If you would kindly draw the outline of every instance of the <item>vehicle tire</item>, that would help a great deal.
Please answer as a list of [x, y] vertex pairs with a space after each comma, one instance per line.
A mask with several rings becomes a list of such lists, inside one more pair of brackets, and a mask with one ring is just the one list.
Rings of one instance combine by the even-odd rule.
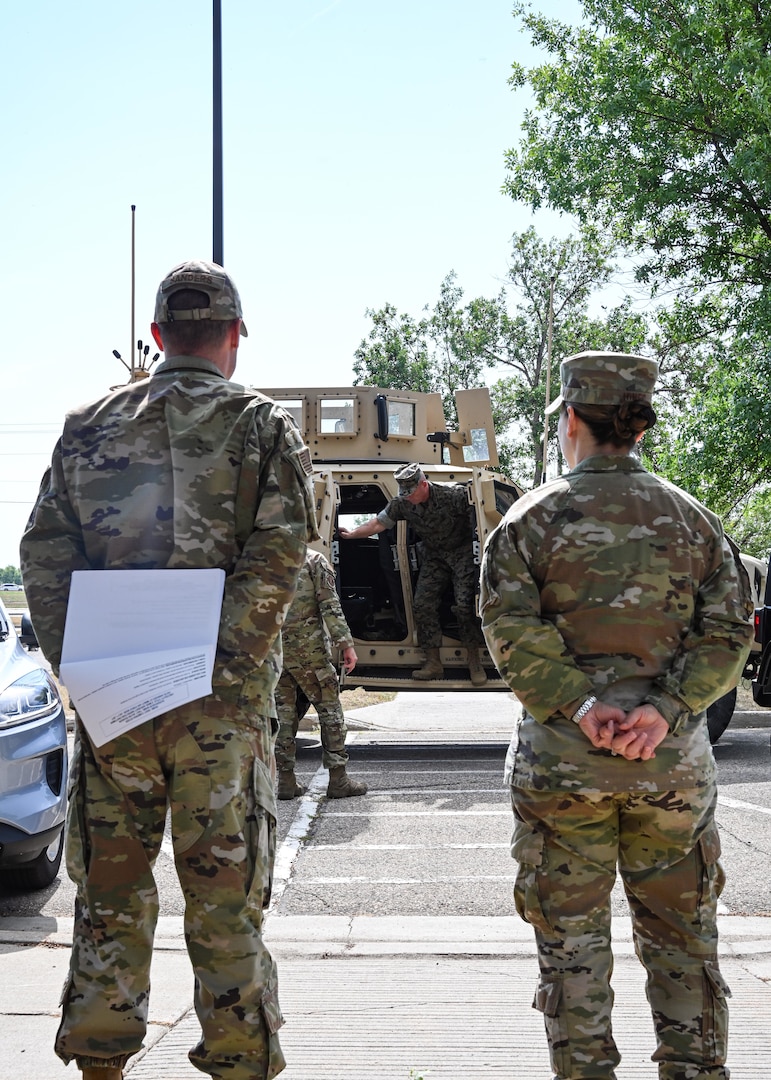
[[64, 846], [64, 832], [63, 827], [56, 840], [45, 849], [33, 860], [18, 867], [8, 869], [3, 872], [3, 880], [16, 890], [23, 891], [33, 891], [45, 888], [55, 880], [59, 872]]
[[707, 723], [710, 741], [713, 746], [725, 731], [734, 713], [737, 696], [737, 688], [733, 689], [710, 705], [707, 710]]

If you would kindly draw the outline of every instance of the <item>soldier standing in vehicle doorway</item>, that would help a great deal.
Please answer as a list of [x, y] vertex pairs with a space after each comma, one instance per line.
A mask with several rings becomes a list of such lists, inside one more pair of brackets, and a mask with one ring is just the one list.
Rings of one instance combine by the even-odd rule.
[[481, 663], [479, 650], [483, 640], [476, 604], [479, 569], [475, 562], [473, 549], [474, 519], [466, 484], [440, 484], [429, 482], [419, 464], [412, 463], [396, 469], [394, 476], [398, 484], [398, 495], [377, 515], [353, 530], [339, 529], [339, 535], [345, 540], [369, 537], [394, 527], [399, 520], [406, 520], [415, 530], [421, 542], [420, 568], [413, 603], [418, 642], [425, 655], [425, 664], [413, 673], [413, 678], [420, 680], [440, 678], [444, 671], [440, 655], [442, 632], [439, 616], [440, 604], [447, 588], [452, 585], [460, 637], [466, 650], [470, 679], [474, 686], [485, 685], [487, 678]]
[[708, 705], [738, 683], [752, 638], [750, 584], [718, 518], [688, 494], [645, 470], [634, 448], [657, 418], [650, 402], [659, 366], [649, 358], [586, 352], [561, 363], [562, 392], [548, 412], [560, 407], [558, 436], [569, 472], [519, 499], [490, 537], [482, 561], [481, 608], [485, 636], [498, 670], [524, 706], [507, 762], [515, 821], [511, 852], [518, 863], [514, 894], [518, 913], [534, 927], [541, 974], [533, 1006], [543, 1012], [555, 1080], [614, 1079], [620, 1058], [612, 1034], [610, 899], [618, 867], [630, 906], [636, 951], [647, 971], [647, 995], [653, 1014], [659, 1080], [726, 1080], [727, 995], [717, 958], [717, 900], [724, 884], [716, 822], [716, 772], [704, 715]]
[[279, 727], [275, 750], [278, 775], [278, 799], [287, 800], [301, 796], [307, 789], [295, 779], [296, 737], [299, 723], [310, 702], [315, 708], [319, 718], [322, 747], [322, 764], [329, 769], [328, 798], [343, 798], [364, 795], [367, 791], [367, 785], [351, 778], [347, 773], [346, 728], [340, 697], [338, 677], [331, 656], [331, 645], [338, 646], [342, 651], [343, 663], [348, 674], [354, 669], [357, 659], [352, 636], [344, 617], [336, 589], [333, 569], [321, 553], [308, 548], [295, 597], [282, 628], [283, 668], [275, 693]]

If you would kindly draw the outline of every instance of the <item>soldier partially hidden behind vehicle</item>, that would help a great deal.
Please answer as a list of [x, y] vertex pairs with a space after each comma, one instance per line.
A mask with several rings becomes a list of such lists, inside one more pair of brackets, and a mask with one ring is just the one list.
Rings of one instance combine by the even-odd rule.
[[367, 786], [347, 775], [348, 754], [345, 749], [346, 730], [336, 671], [331, 658], [331, 644], [341, 648], [346, 672], [351, 673], [357, 660], [352, 637], [341, 608], [332, 568], [321, 553], [309, 549], [299, 579], [297, 592], [282, 629], [283, 653], [283, 668], [275, 693], [279, 730], [275, 749], [278, 774], [278, 799], [286, 800], [301, 796], [307, 789], [296, 780], [296, 737], [299, 723], [311, 703], [316, 708], [320, 725], [322, 748], [322, 764], [329, 769], [328, 798], [344, 798], [366, 794]]
[[419, 464], [412, 463], [396, 469], [394, 476], [398, 483], [398, 495], [377, 515], [353, 530], [339, 529], [339, 535], [346, 540], [368, 537], [394, 527], [399, 520], [406, 520], [415, 530], [421, 541], [421, 563], [413, 604], [418, 642], [426, 657], [424, 665], [413, 673], [415, 680], [439, 679], [443, 674], [440, 650], [442, 635], [439, 613], [442, 598], [450, 583], [454, 591], [456, 616], [461, 640], [466, 649], [470, 679], [474, 686], [483, 686], [487, 680], [480, 658], [479, 648], [483, 641], [479, 618], [476, 613], [476, 595], [480, 568], [474, 562], [473, 544], [474, 522], [466, 484], [436, 484], [428, 481]]

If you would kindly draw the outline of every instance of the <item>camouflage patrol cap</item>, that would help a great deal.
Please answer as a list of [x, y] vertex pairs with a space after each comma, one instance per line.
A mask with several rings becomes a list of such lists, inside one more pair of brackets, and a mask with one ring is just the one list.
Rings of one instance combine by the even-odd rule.
[[639, 355], [596, 351], [586, 351], [567, 358], [561, 363], [561, 394], [544, 410], [549, 416], [563, 404], [615, 405], [630, 401], [639, 401], [650, 404], [659, 368], [658, 362]]
[[414, 492], [425, 477], [423, 471], [418, 463], [411, 463], [402, 466], [394, 472], [394, 477], [398, 483], [398, 492], [399, 496], [408, 496]]
[[[235, 284], [221, 265], [204, 260], [189, 260], [174, 267], [160, 284], [156, 298], [154, 321], [159, 324], [169, 323], [184, 320], [205, 320], [228, 321], [242, 317], [241, 301]], [[169, 311], [168, 298], [181, 289], [195, 289], [208, 294], [209, 307]], [[240, 330], [241, 336], [248, 337], [246, 327], [242, 320]]]

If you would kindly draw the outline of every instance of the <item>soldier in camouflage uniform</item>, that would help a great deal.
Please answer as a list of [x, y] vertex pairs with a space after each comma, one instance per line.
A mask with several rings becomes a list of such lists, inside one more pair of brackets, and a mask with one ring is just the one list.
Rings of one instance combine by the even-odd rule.
[[203, 1036], [189, 1056], [196, 1067], [217, 1080], [267, 1080], [285, 1068], [277, 1033], [281, 1023], [275, 965], [261, 937], [262, 917], [270, 896], [276, 827], [272, 743], [276, 728], [273, 691], [281, 666], [280, 626], [293, 597], [308, 542], [316, 537], [309, 454], [288, 414], [262, 395], [230, 381], [244, 327], [237, 289], [220, 266], [191, 261], [174, 268], [159, 286], [152, 333], [167, 357], [151, 378], [126, 386], [69, 414], [22, 541], [21, 563], [32, 619], [44, 653], [58, 673], [71, 572], [78, 570], [218, 567], [227, 573], [211, 695], [147, 721], [97, 749], [77, 722], [67, 828], [67, 869], [77, 888], [73, 946], [55, 1052], [66, 1062], [75, 1059], [86, 1080], [120, 1080], [126, 1061], [141, 1048], [147, 1024], [150, 962], [159, 902], [152, 869], [160, 848], [169, 807], [176, 868], [186, 901], [185, 936], [195, 975], [194, 1001]]
[[619, 1057], [611, 1032], [610, 896], [618, 867], [630, 906], [637, 954], [647, 970], [647, 993], [656, 1030], [659, 1080], [726, 1080], [727, 989], [718, 966], [716, 907], [724, 879], [718, 859], [715, 768], [705, 721], [705, 708], [737, 683], [752, 639], [749, 583], [717, 517], [680, 489], [646, 471], [633, 451], [642, 433], [656, 421], [650, 402], [658, 364], [641, 357], [587, 352], [563, 361], [559, 443], [571, 471], [519, 499], [490, 537], [483, 556], [481, 610], [487, 644], [502, 675], [522, 703], [523, 714], [507, 760], [515, 820], [511, 852], [518, 863], [515, 891], [516, 910], [535, 928], [541, 974], [533, 1006], [543, 1012], [556, 1080], [612, 1080]]
[[314, 704], [319, 718], [322, 747], [322, 763], [329, 771], [328, 798], [342, 798], [363, 795], [367, 790], [367, 785], [347, 775], [348, 754], [345, 749], [346, 729], [339, 693], [338, 677], [331, 658], [330, 644], [341, 648], [345, 670], [350, 673], [355, 666], [357, 659], [352, 636], [344, 617], [335, 585], [334, 572], [324, 555], [310, 548], [301, 572], [297, 591], [282, 628], [283, 669], [276, 688], [275, 696], [279, 727], [275, 750], [278, 773], [278, 799], [297, 798], [307, 790], [295, 777], [296, 737], [299, 722], [309, 704]]
[[443, 673], [440, 652], [442, 633], [439, 617], [440, 604], [447, 587], [452, 585], [461, 640], [466, 649], [470, 678], [473, 685], [482, 686], [487, 682], [478, 647], [484, 643], [476, 610], [476, 596], [479, 574], [473, 551], [474, 520], [466, 484], [436, 484], [427, 480], [419, 464], [413, 463], [396, 469], [394, 475], [398, 483], [398, 495], [376, 516], [353, 530], [340, 529], [339, 534], [344, 540], [374, 535], [394, 527], [399, 520], [406, 520], [415, 530], [421, 542], [420, 567], [413, 606], [419, 645], [426, 655], [426, 663], [412, 674], [418, 680], [438, 679]]

